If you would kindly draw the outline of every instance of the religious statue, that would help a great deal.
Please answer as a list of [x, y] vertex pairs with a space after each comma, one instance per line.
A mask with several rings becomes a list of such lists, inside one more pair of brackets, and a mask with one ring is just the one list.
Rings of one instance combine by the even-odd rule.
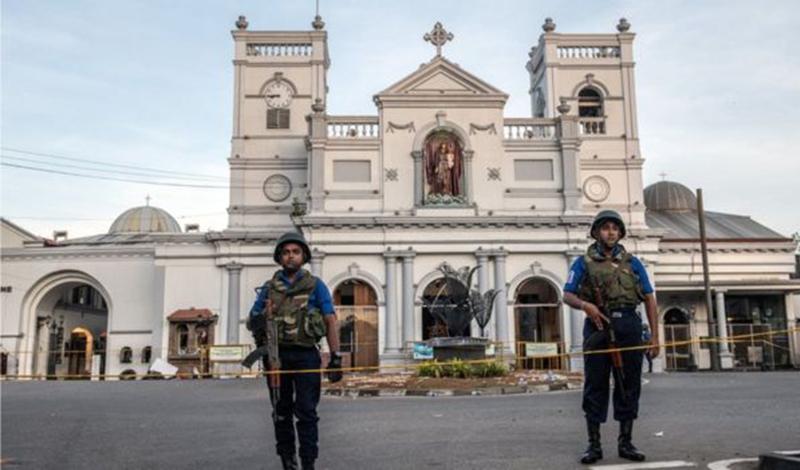
[[461, 144], [456, 136], [448, 132], [439, 132], [430, 136], [426, 142], [425, 149], [425, 163], [428, 200], [434, 199], [443, 201], [458, 202], [463, 199], [462, 180], [462, 155]]
[[453, 183], [453, 175], [455, 163], [455, 154], [452, 145], [442, 142], [436, 152], [436, 164], [435, 168], [436, 184], [438, 188], [438, 193], [442, 194], [453, 195], [454, 184]]

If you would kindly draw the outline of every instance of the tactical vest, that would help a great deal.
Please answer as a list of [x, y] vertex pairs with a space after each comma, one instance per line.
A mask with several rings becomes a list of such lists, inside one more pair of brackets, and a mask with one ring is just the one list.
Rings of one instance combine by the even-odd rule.
[[602, 303], [599, 307], [608, 311], [625, 307], [634, 307], [644, 300], [644, 295], [641, 288], [638, 277], [633, 270], [631, 261], [633, 256], [625, 251], [624, 247], [619, 245], [620, 251], [612, 257], [607, 257], [596, 249], [596, 245], [592, 244], [584, 256], [586, 271], [579, 290], [579, 296], [582, 300], [594, 303], [598, 302], [594, 288], [599, 288]]
[[280, 277], [281, 271], [277, 271], [271, 280], [267, 282], [268, 298], [272, 303], [272, 313], [276, 322], [278, 341], [280, 345], [289, 346], [315, 347], [326, 334], [326, 328], [321, 311], [308, 305], [309, 298], [316, 286], [317, 279], [305, 269], [298, 273], [299, 279], [288, 287]]

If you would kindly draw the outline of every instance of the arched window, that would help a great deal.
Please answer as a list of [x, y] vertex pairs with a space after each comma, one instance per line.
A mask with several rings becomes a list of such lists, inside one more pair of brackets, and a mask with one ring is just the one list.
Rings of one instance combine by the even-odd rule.
[[147, 346], [143, 348], [141, 356], [141, 362], [145, 364], [146, 364], [150, 363], [152, 355], [152, 348], [151, 346]]
[[602, 96], [595, 89], [587, 87], [582, 89], [578, 94], [578, 107], [579, 117], [603, 117], [604, 114], [603, 109], [603, 103]]
[[176, 329], [178, 334], [178, 354], [187, 354], [189, 346], [189, 331], [188, 326], [184, 324], [179, 324]]
[[120, 353], [120, 362], [123, 363], [131, 363], [132, 361], [132, 350], [130, 347], [126, 346], [121, 348]]

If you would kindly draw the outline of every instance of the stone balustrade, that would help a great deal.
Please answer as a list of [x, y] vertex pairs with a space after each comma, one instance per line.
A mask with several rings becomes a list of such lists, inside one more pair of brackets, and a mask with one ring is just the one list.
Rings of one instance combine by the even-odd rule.
[[270, 57], [285, 56], [312, 56], [312, 43], [248, 43], [246, 47], [246, 52], [247, 56], [266, 56]]
[[584, 118], [579, 119], [579, 127], [581, 135], [602, 135], [606, 134], [605, 118], [601, 117], [593, 118]]
[[380, 130], [378, 118], [374, 116], [348, 116], [334, 117], [330, 116], [327, 122], [327, 138], [360, 139], [377, 139], [380, 135]]
[[559, 46], [557, 49], [557, 57], [561, 59], [588, 59], [611, 58], [620, 58], [620, 48], [615, 46]]
[[503, 131], [503, 137], [507, 140], [551, 140], [555, 138], [556, 134], [556, 125], [555, 120], [549, 119], [535, 119], [508, 119], [504, 120]]

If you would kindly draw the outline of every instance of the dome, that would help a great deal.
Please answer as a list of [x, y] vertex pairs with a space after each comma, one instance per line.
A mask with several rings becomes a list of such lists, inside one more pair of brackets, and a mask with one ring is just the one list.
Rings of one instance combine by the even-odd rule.
[[647, 209], [657, 211], [697, 211], [697, 200], [695, 194], [687, 187], [679, 183], [667, 181], [661, 181], [644, 188], [644, 195], [645, 205]]
[[109, 230], [109, 234], [128, 233], [181, 233], [181, 229], [176, 219], [163, 209], [147, 205], [129, 209], [122, 213], [112, 224]]

